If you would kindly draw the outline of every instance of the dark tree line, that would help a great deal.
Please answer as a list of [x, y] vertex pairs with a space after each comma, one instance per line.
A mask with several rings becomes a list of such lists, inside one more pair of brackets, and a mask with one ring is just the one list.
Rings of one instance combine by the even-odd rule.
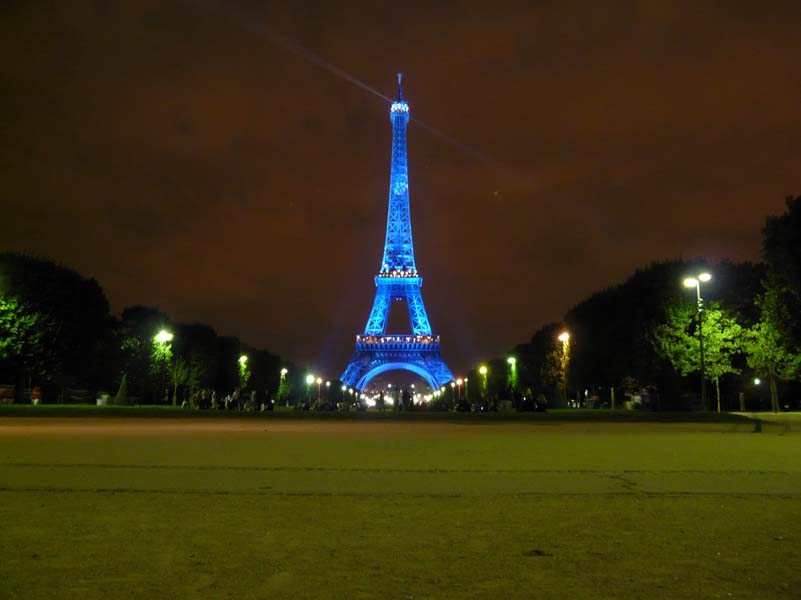
[[[102, 390], [123, 403], [179, 403], [202, 389], [222, 395], [241, 387], [242, 393], [254, 391], [261, 397], [289, 401], [304, 391], [303, 371], [269, 351], [252, 347], [234, 337], [219, 336], [209, 325], [174, 323], [157, 308], [134, 306], [125, 308], [119, 318], [112, 315], [103, 290], [95, 280], [83, 277], [72, 269], [49, 260], [23, 254], [7, 252], [0, 254], [0, 383], [14, 385], [15, 401], [25, 401], [32, 388], [41, 388], [44, 402], [70, 402], [80, 390], [91, 399]], [[154, 338], [163, 329], [173, 335], [170, 343], [160, 346]]]
[[[706, 305], [703, 314], [707, 382], [713, 389], [706, 408], [712, 408], [718, 392], [725, 408], [739, 408], [740, 392], [752, 398], [769, 399], [772, 411], [784, 406], [798, 407], [801, 373], [801, 196], [787, 198], [785, 213], [768, 218], [763, 229], [763, 264], [674, 260], [655, 263], [637, 271], [624, 282], [591, 295], [569, 310], [561, 323], [548, 324], [536, 332], [529, 341], [513, 348], [508, 355], [516, 357], [517, 382], [509, 382], [510, 367], [501, 359], [490, 360], [487, 396], [514, 397], [518, 403], [525, 398], [547, 397], [550, 406], [560, 406], [569, 401], [611, 406], [616, 392], [619, 404], [628, 395], [646, 395], [654, 409], [685, 409], [697, 406], [700, 384], [696, 291], [682, 286], [683, 279], [708, 270], [714, 277], [701, 288]], [[477, 370], [470, 373], [470, 381], [481, 381]], [[564, 331], [570, 335], [565, 343], [557, 338]], [[758, 389], [754, 379], [763, 379], [765, 386]]]

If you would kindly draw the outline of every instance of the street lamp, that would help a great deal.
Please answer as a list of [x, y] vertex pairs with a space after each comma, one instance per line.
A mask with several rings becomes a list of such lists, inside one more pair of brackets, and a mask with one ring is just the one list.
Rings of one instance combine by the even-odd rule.
[[461, 400], [461, 387], [463, 383], [463, 379], [459, 378], [456, 381], [457, 389], [458, 393], [458, 397], [459, 403]]
[[280, 371], [279, 386], [276, 395], [276, 401], [279, 406], [282, 402], [286, 394], [286, 377], [288, 372], [288, 368], [282, 368]]
[[314, 375], [310, 374], [308, 374], [305, 379], [307, 387], [307, 403], [310, 402], [310, 385], [314, 383], [315, 379]]
[[[683, 285], [688, 288], [695, 288], [697, 293], [697, 305], [698, 323], [701, 379], [701, 396], [702, 406], [707, 410], [707, 403], [705, 373], [705, 364], [702, 323], [703, 307], [703, 299], [700, 293], [700, 283], [705, 283], [711, 280], [711, 274], [704, 272], [695, 277], [691, 277], [687, 278], [683, 281]], [[717, 410], [720, 412], [720, 406], [718, 402]]]
[[561, 363], [561, 370], [563, 394], [563, 401], [566, 407], [567, 403], [567, 368], [569, 360], [570, 342], [570, 335], [568, 331], [563, 331], [557, 338], [562, 344], [562, 351], [560, 365]]
[[509, 366], [509, 371], [508, 382], [512, 392], [515, 392], [517, 387], [517, 369], [516, 365], [517, 361], [516, 357], [512, 356], [507, 358], [507, 363]]
[[316, 381], [318, 388], [318, 395], [317, 400], [319, 401], [321, 397], [321, 388], [322, 380], [319, 376], [318, 378], [317, 376]]
[[[163, 387], [165, 401], [168, 397], [167, 380], [167, 374], [168, 364], [172, 357], [170, 342], [175, 338], [172, 333], [162, 329], [154, 337], [155, 347], [154, 358], [158, 369], [159, 387]], [[175, 404], [175, 397], [173, 397], [173, 404]]]
[[174, 336], [173, 334], [163, 329], [158, 332], [158, 333], [154, 338], [157, 343], [164, 344], [168, 343], [173, 340]]
[[466, 397], [466, 401], [470, 402], [469, 401], [469, 394], [468, 379], [466, 376], [464, 379], [465, 391]]
[[487, 393], [487, 379], [488, 369], [485, 365], [481, 365], [478, 370], [478, 371], [481, 376], [481, 395], [482, 401]]

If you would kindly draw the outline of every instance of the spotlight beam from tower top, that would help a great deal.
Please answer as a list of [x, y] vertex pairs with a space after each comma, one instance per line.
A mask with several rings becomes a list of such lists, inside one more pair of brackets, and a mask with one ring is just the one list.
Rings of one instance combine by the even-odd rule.
[[[382, 99], [391, 104], [393, 100], [351, 74], [326, 60], [316, 53], [284, 36], [266, 25], [255, 21], [242, 10], [228, 4], [212, 0], [195, 0], [196, 4], [205, 8], [209, 8], [227, 12], [230, 18], [238, 24], [241, 28], [262, 36], [275, 45], [358, 87], [363, 90]], [[436, 137], [478, 160], [489, 163], [499, 169], [504, 169], [496, 159], [484, 152], [460, 142], [429, 124], [412, 117], [412, 121]]]

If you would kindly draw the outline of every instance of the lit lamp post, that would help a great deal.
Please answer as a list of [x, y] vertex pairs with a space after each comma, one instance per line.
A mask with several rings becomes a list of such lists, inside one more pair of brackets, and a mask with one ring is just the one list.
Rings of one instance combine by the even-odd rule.
[[310, 402], [310, 386], [315, 382], [315, 378], [313, 374], [309, 374], [306, 376], [307, 394], [307, 402]]
[[287, 367], [280, 370], [280, 374], [279, 385], [277, 395], [277, 402], [280, 404], [284, 399], [286, 392], [286, 378], [288, 371]]
[[330, 381], [326, 381], [325, 383], [326, 387], [326, 397], [327, 401], [330, 400], [330, 389], [331, 383]]
[[453, 401], [455, 398], [455, 393], [454, 393], [456, 385], [453, 381], [450, 383], [451, 391], [451, 400], [450, 404], [452, 409], [454, 405]]
[[459, 403], [461, 400], [461, 386], [463, 385], [464, 381], [460, 378], [459, 377], [456, 381], [458, 397]]
[[[705, 283], [711, 280], [711, 274], [704, 272], [695, 277], [686, 278], [683, 282], [683, 285], [688, 288], [695, 288], [697, 293], [698, 334], [699, 334], [700, 370], [701, 378], [701, 399], [704, 410], [707, 410], [707, 403], [705, 373], [705, 364], [702, 323], [703, 305], [703, 299], [700, 293], [700, 284]], [[718, 412], [720, 412], [720, 406], [718, 405]]]
[[516, 365], [517, 359], [513, 356], [507, 357], [507, 363], [509, 367], [508, 383], [513, 393], [516, 391], [517, 385], [517, 369]]
[[171, 357], [171, 351], [170, 342], [174, 339], [174, 335], [166, 330], [162, 329], [154, 336], [155, 347], [155, 359], [158, 364], [159, 376], [159, 386], [164, 388], [164, 396], [167, 397], [166, 384], [166, 369]]
[[322, 379], [319, 377], [316, 378], [316, 383], [318, 387], [318, 393], [317, 400], [320, 401], [321, 397], [321, 389]]
[[464, 379], [465, 391], [466, 401], [469, 401], [469, 394], [468, 379], [466, 376]]
[[174, 337], [173, 334], [165, 330], [160, 330], [156, 336], [154, 337], [155, 341], [161, 344], [166, 344], [172, 341]]
[[570, 342], [570, 332], [564, 331], [558, 336], [558, 340], [562, 343], [561, 366], [561, 370], [563, 394], [563, 401], [567, 406], [567, 368], [569, 360]]
[[487, 379], [488, 369], [484, 364], [479, 367], [479, 373], [481, 376], [481, 393], [482, 401], [487, 392]]

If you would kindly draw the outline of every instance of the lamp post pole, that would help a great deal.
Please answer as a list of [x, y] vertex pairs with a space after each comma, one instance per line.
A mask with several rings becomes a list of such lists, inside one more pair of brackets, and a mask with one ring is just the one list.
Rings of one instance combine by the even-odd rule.
[[479, 373], [481, 376], [480, 390], [480, 394], [482, 402], [484, 401], [487, 393], [487, 377], [488, 369], [484, 364], [479, 367]]
[[[684, 280], [685, 287], [695, 287], [697, 295], [697, 308], [698, 322], [700, 363], [701, 387], [701, 401], [704, 410], [708, 410], [706, 389], [705, 366], [705, 362], [703, 332], [703, 299], [700, 293], [700, 286], [701, 282], [707, 282], [711, 280], [711, 275], [707, 273], [702, 273], [695, 277], [688, 278]], [[718, 405], [718, 412], [720, 412], [720, 406]]]
[[[570, 335], [568, 331], [564, 331], [558, 336], [558, 340], [562, 343], [562, 350], [560, 363], [562, 384], [563, 400], [566, 407], [567, 405], [567, 371], [569, 359], [570, 345]], [[577, 409], [581, 404], [577, 401]]]

